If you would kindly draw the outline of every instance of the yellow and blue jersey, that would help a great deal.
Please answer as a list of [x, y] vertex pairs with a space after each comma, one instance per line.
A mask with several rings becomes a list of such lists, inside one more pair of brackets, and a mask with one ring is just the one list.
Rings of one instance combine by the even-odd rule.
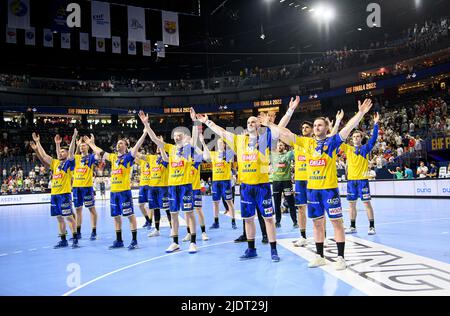
[[109, 155], [109, 159], [111, 163], [111, 192], [120, 192], [128, 190], [131, 190], [131, 183], [130, 179], [131, 175], [131, 170], [134, 163], [134, 157], [129, 152], [121, 156], [117, 156], [119, 155], [114, 153]]
[[295, 145], [294, 148], [295, 171], [294, 176], [294, 180], [297, 181], [307, 181], [308, 176], [307, 169], [307, 154], [306, 150], [302, 147]]
[[95, 158], [95, 154], [89, 154], [84, 156], [80, 155], [74, 155], [75, 163], [75, 167], [73, 175], [73, 187], [93, 187], [93, 175], [95, 164], [98, 162]]
[[233, 143], [231, 143], [226, 139], [223, 140], [233, 149], [237, 156], [238, 168], [238, 175], [239, 181], [243, 184], [247, 184], [251, 185], [269, 183], [269, 167], [270, 159], [271, 137], [270, 129], [266, 128], [267, 132], [261, 135], [256, 139], [252, 141], [248, 135], [234, 135], [233, 139]]
[[219, 181], [230, 180], [232, 175], [231, 170], [231, 166], [234, 159], [234, 155], [232, 151], [228, 150], [222, 152], [216, 151], [211, 151], [210, 153], [212, 165], [212, 181]]
[[151, 168], [149, 159], [150, 155], [142, 155], [140, 160], [139, 161], [140, 171], [140, 175], [139, 186], [147, 186], [150, 184], [151, 176]]
[[347, 172], [348, 170], [347, 179], [350, 180], [364, 180], [368, 179], [368, 158], [370, 153], [375, 145], [376, 141], [378, 137], [378, 124], [375, 124], [371, 137], [366, 144], [361, 146], [355, 147], [344, 143], [340, 145], [340, 149], [344, 152], [347, 158]]
[[168, 162], [164, 161], [161, 156], [157, 155], [148, 155], [148, 161], [150, 165], [150, 179], [149, 186], [154, 187], [166, 187], [168, 184], [168, 172], [169, 174], [168, 166]]
[[169, 176], [168, 185], [170, 186], [174, 186], [190, 184], [192, 183], [191, 174], [191, 170], [193, 163], [193, 147], [189, 144], [184, 145], [183, 147], [179, 147], [175, 145], [165, 144], [164, 149], [169, 155], [169, 171], [168, 178]]
[[303, 148], [306, 152], [307, 174], [307, 189], [332, 189], [338, 187], [336, 162], [337, 154], [337, 150], [343, 141], [338, 133], [334, 136], [328, 137], [322, 140], [318, 140], [311, 138], [296, 136], [295, 143], [291, 144]]
[[75, 160], [66, 160], [63, 162], [57, 159], [52, 159], [50, 167], [52, 172], [51, 195], [54, 195], [71, 193], [72, 189], [71, 183], [72, 177], [73, 172], [75, 167]]

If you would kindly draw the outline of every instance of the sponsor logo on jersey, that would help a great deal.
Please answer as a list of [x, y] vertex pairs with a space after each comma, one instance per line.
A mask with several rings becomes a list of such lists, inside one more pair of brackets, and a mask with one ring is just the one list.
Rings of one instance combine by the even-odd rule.
[[243, 154], [242, 156], [242, 160], [245, 161], [256, 161], [258, 156], [256, 155], [258, 154]]
[[153, 167], [151, 170], [151, 171], [156, 172], [160, 171], [161, 169], [161, 167]]
[[184, 161], [180, 161], [178, 162], [172, 162], [171, 165], [172, 168], [183, 167], [184, 167]]
[[117, 170], [112, 170], [112, 172], [111, 173], [115, 175], [119, 175], [123, 174], [123, 170], [121, 169], [115, 169]]
[[302, 155], [300, 155], [297, 157], [297, 161], [306, 161], [306, 157]]
[[215, 167], [221, 168], [219, 167], [224, 167], [225, 164], [222, 162], [218, 163], [217, 164], [216, 162]]
[[325, 159], [311, 160], [313, 159], [309, 160], [309, 165], [312, 167], [322, 167], [326, 166], [326, 161]]
[[75, 172], [80, 173], [86, 173], [87, 172], [87, 168], [77, 168], [75, 171]]
[[58, 173], [58, 174], [53, 175], [52, 179], [56, 180], [59, 179], [63, 178], [63, 174], [62, 173]]

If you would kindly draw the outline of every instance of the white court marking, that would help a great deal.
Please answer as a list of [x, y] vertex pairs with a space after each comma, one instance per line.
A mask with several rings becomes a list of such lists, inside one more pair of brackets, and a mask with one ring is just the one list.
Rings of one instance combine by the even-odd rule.
[[[170, 256], [185, 252], [188, 250], [183, 250], [172, 253], [170, 253], [163, 255], [159, 256], [148, 259], [123, 267], [102, 275], [87, 282], [61, 295], [64, 296], [68, 296], [89, 285], [95, 282], [114, 274], [128, 269], [145, 263], [153, 261]], [[198, 249], [201, 249], [214, 246], [230, 243], [234, 243], [233, 239], [232, 241], [228, 241], [207, 245], [198, 247]], [[278, 234], [281, 235], [286, 235], [291, 233], [281, 233], [283, 234]], [[257, 236], [258, 239], [262, 236]]]
[[[320, 268], [335, 277], [347, 283], [367, 295], [400, 296], [410, 295], [419, 296], [439, 295], [444, 296], [450, 295], [450, 264], [414, 254], [352, 236], [347, 236], [345, 256], [348, 266], [347, 270], [337, 272], [329, 261], [333, 262], [337, 256], [337, 249], [335, 243], [324, 249], [325, 256], [328, 260], [328, 264]], [[308, 261], [314, 259], [316, 252], [315, 243], [309, 243], [306, 248], [294, 247], [292, 242], [295, 238], [278, 239], [278, 244]]]

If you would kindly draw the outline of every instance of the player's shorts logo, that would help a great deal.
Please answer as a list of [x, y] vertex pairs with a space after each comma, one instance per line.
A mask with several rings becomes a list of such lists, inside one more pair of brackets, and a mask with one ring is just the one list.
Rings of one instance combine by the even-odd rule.
[[340, 198], [334, 198], [332, 199], [328, 199], [327, 202], [329, 205], [338, 205], [340, 202]]
[[273, 214], [273, 208], [271, 207], [269, 208], [265, 208], [264, 211], [265, 214]]
[[340, 207], [336, 207], [338, 208], [330, 208], [329, 210], [329, 214], [332, 215], [337, 215], [342, 214], [342, 208]]

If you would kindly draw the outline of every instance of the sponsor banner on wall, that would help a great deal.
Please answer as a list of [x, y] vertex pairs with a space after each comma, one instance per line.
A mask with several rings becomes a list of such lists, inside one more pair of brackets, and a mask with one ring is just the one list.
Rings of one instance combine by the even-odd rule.
[[8, 27], [12, 28], [23, 29], [30, 29], [30, 5], [29, 0], [8, 0], [7, 4], [8, 16]]
[[89, 34], [87, 33], [80, 33], [80, 50], [87, 51], [89, 50]]
[[49, 29], [44, 29], [43, 36], [43, 46], [46, 47], [53, 47], [53, 32]]
[[6, 27], [6, 43], [10, 43], [15, 44], [17, 43], [17, 30], [14, 28], [12, 28]]
[[437, 181], [427, 180], [415, 180], [414, 182], [415, 192], [415, 196], [434, 196], [438, 195], [437, 186], [438, 188]]
[[164, 11], [162, 13], [162, 27], [163, 39], [163, 43], [168, 45], [179, 46], [179, 31], [178, 14], [174, 12], [170, 12]]
[[111, 38], [111, 32], [110, 9], [110, 4], [106, 2], [91, 1], [91, 15], [92, 37], [107, 38]]
[[118, 36], [112, 36], [112, 53], [116, 54], [120, 54], [121, 52], [121, 38]]
[[146, 42], [145, 29], [145, 9], [143, 8], [132, 6], [127, 6], [128, 18], [128, 39], [139, 42]]

